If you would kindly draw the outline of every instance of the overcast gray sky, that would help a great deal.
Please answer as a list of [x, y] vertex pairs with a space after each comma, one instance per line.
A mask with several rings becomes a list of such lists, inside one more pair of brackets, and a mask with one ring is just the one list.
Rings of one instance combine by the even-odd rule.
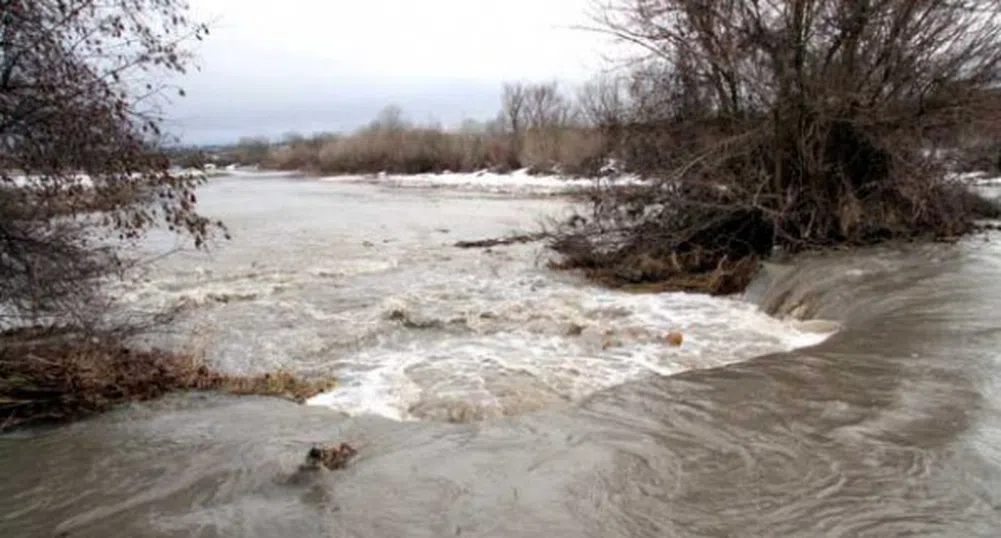
[[433, 117], [449, 125], [467, 118], [486, 119], [497, 112], [501, 83], [511, 80], [542, 81], [556, 79], [567, 85], [582, 81], [605, 65], [600, 55], [608, 44], [604, 38], [569, 27], [585, 21], [590, 0], [190, 0], [195, 16], [212, 21], [212, 34], [198, 48], [200, 71], [178, 81], [189, 94], [170, 108], [170, 128], [189, 143], [214, 143], [234, 141], [240, 136], [257, 135], [278, 136], [290, 130], [305, 133], [351, 129], [372, 119], [382, 106], [400, 104], [411, 119], [421, 120]]

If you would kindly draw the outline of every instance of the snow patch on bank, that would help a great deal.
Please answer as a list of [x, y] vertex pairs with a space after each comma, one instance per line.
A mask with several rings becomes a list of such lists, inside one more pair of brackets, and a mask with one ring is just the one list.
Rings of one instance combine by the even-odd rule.
[[[597, 186], [608, 187], [650, 185], [653, 180], [630, 174], [611, 172], [599, 177], [586, 178], [553, 174], [537, 174], [525, 168], [508, 173], [499, 173], [486, 170], [468, 173], [456, 173], [450, 172], [419, 174], [389, 174], [385, 173], [361, 175], [337, 175], [321, 177], [320, 181], [369, 184], [395, 188], [445, 189], [496, 194], [552, 195], [566, 194]], [[982, 171], [949, 174], [944, 180], [974, 187], [1001, 186], [1001, 177]], [[663, 184], [663, 188], [671, 188], [671, 184]]]
[[995, 176], [983, 171], [975, 171], [955, 174], [951, 175], [948, 179], [953, 181], [971, 186], [1001, 186], [1001, 176]]
[[492, 193], [517, 194], [557, 194], [571, 192], [597, 185], [620, 186], [644, 184], [644, 180], [635, 175], [620, 175], [595, 178], [572, 178], [553, 174], [543, 175], [530, 173], [528, 169], [522, 169], [509, 173], [500, 173], [488, 171], [482, 171], [470, 173], [451, 173], [400, 175], [383, 173], [372, 175], [348, 175], [323, 177], [321, 181], [355, 183], [365, 183], [398, 188], [447, 188]]

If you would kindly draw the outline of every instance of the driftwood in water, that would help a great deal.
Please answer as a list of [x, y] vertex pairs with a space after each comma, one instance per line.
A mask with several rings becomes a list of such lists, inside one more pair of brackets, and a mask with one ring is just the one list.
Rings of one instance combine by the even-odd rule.
[[467, 249], [470, 248], [486, 248], [498, 246], [527, 243], [544, 240], [549, 237], [549, 234], [543, 233], [536, 233], [534, 234], [525, 234], [513, 235], [505, 237], [470, 241], [460, 241], [454, 244], [455, 247]]

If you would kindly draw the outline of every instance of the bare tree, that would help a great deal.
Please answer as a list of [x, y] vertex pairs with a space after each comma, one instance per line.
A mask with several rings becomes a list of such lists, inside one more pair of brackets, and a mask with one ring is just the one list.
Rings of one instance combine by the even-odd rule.
[[533, 84], [525, 88], [526, 100], [525, 113], [528, 129], [543, 130], [563, 127], [570, 123], [572, 110], [568, 102], [560, 92], [558, 84], [554, 83], [544, 84]]
[[238, 141], [235, 150], [235, 156], [240, 163], [247, 164], [259, 164], [263, 162], [267, 159], [271, 149], [272, 144], [267, 137], [243, 137]]
[[397, 105], [389, 105], [380, 110], [376, 118], [371, 124], [371, 129], [378, 131], [394, 133], [399, 132], [407, 128], [408, 126], [403, 109]]
[[955, 236], [973, 227], [967, 195], [943, 181], [947, 163], [937, 157], [941, 141], [961, 145], [960, 131], [996, 121], [1001, 60], [1001, 6], [992, 0], [941, 1], [935, 0], [616, 0], [598, 5], [597, 27], [644, 51], [635, 66], [631, 85], [632, 121], [627, 131], [637, 167], [656, 181], [652, 187], [620, 196], [611, 192], [599, 196], [601, 230], [616, 230], [614, 237], [590, 230], [561, 243], [565, 251], [581, 253], [577, 265], [628, 266], [640, 258], [657, 260], [657, 268], [634, 278], [654, 279], [716, 270], [740, 258], [766, 256], [777, 245], [792, 251], [836, 244], [865, 244], [897, 237]]
[[515, 168], [520, 166], [520, 157], [522, 149], [527, 101], [527, 92], [525, 86], [520, 83], [509, 83], [504, 85], [502, 93], [502, 109], [501, 114], [505, 127], [509, 134], [510, 138], [508, 161], [508, 167]]
[[4, 2], [0, 22], [0, 231], [0, 304], [9, 323], [68, 317], [72, 305], [95, 301], [104, 282], [129, 264], [125, 253], [108, 242], [139, 239], [150, 227], [161, 225], [189, 237], [201, 248], [220, 226], [195, 212], [195, 189], [204, 179], [202, 175], [173, 172], [161, 147], [166, 138], [161, 132], [159, 111], [169, 86], [164, 82], [169, 75], [185, 72], [191, 56], [183, 46], [189, 39], [202, 39], [208, 28], [186, 19], [187, 4], [180, 0], [15, 0]]
[[573, 107], [560, 91], [556, 82], [550, 83], [529, 85], [525, 87], [525, 134], [527, 138], [522, 151], [523, 163], [542, 170], [551, 170], [560, 160], [560, 150], [573, 120]]
[[599, 77], [583, 85], [577, 92], [577, 100], [580, 112], [586, 124], [600, 128], [620, 126], [626, 122], [627, 106], [627, 101], [621, 80], [617, 78], [605, 77]]
[[601, 137], [601, 154], [606, 157], [622, 157], [620, 148], [623, 138], [623, 129], [629, 120], [630, 106], [623, 82], [620, 78], [613, 78], [605, 76], [597, 78], [585, 84], [577, 92], [577, 105], [579, 109], [579, 114], [583, 121], [585, 128], [597, 129]]

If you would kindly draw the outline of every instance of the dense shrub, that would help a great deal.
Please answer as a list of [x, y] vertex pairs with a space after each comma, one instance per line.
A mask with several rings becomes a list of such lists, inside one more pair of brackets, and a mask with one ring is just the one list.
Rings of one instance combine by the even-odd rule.
[[[754, 0], [708, 3], [697, 0], [618, 0], [598, 14], [599, 27], [630, 42], [642, 44], [648, 55], [635, 59], [621, 138], [621, 154], [629, 166], [653, 180], [645, 187], [600, 190], [591, 193], [592, 207], [559, 229], [552, 246], [564, 255], [560, 267], [583, 268], [602, 279], [622, 282], [673, 281], [678, 289], [691, 289], [694, 276], [702, 277], [705, 291], [728, 293], [749, 280], [746, 274], [777, 247], [791, 252], [842, 245], [864, 245], [894, 239], [954, 237], [973, 230], [975, 218], [995, 212], [987, 204], [970, 202], [970, 193], [944, 180], [959, 160], [986, 166], [992, 156], [969, 142], [988, 140], [1000, 115], [996, 86], [1001, 78], [1001, 6], [988, 0], [957, 3], [926, 0], [889, 0], [875, 3], [844, 0], [793, 0], [765, 6]], [[735, 284], [720, 284], [736, 270]]]

